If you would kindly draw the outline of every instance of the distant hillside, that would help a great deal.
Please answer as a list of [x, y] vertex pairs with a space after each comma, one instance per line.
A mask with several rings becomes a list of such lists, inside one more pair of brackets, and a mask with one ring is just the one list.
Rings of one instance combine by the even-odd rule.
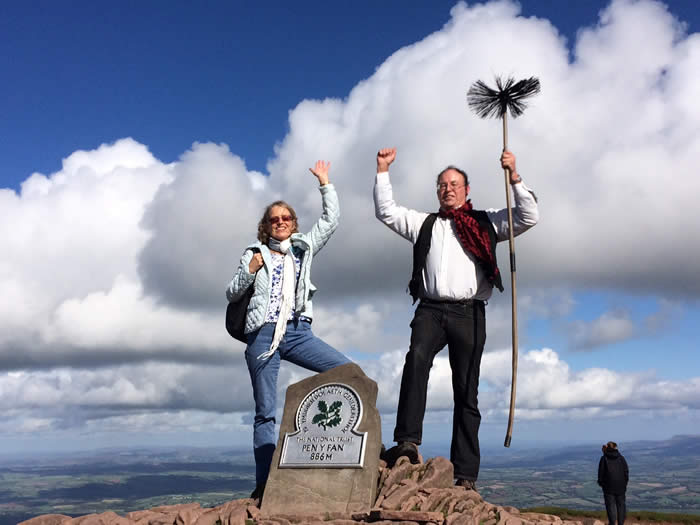
[[[482, 453], [482, 466], [493, 467], [504, 465], [523, 467], [541, 467], [580, 461], [591, 461], [595, 458], [596, 466], [600, 453], [600, 448], [603, 443], [592, 443], [588, 445], [579, 445], [542, 449], [536, 448], [513, 452], [497, 449]], [[667, 440], [656, 441], [644, 440], [618, 443], [621, 451], [629, 460], [653, 457], [660, 459], [673, 458], [700, 458], [700, 435], [682, 435], [673, 437]]]
[[[111, 449], [25, 458], [0, 458], [0, 525], [12, 525], [32, 515], [56, 512], [75, 515], [115, 510], [121, 512], [173, 504], [198, 503], [203, 507], [213, 507], [249, 495], [254, 487], [254, 463], [251, 451], [230, 449], [155, 448]], [[484, 450], [478, 487], [481, 495], [492, 504], [522, 508], [549, 506], [583, 510], [598, 510], [603, 508], [601, 492], [596, 483], [597, 467], [600, 455], [600, 442], [587, 445], [520, 450], [500, 448]], [[630, 484], [627, 497], [630, 509], [700, 514], [700, 436], [676, 436], [668, 440], [621, 442], [620, 447], [630, 466]], [[427, 445], [422, 450], [426, 457], [436, 456]]]

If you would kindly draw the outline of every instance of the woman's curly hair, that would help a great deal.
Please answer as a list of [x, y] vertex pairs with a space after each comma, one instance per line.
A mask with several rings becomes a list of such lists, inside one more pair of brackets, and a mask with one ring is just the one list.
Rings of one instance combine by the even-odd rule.
[[269, 221], [272, 208], [276, 206], [282, 207], [287, 209], [292, 218], [292, 223], [291, 227], [292, 233], [297, 233], [298, 229], [297, 216], [295, 210], [288, 204], [285, 201], [279, 200], [272, 203], [266, 207], [263, 215], [258, 224], [258, 230], [257, 239], [263, 244], [267, 245], [270, 237], [270, 225]]

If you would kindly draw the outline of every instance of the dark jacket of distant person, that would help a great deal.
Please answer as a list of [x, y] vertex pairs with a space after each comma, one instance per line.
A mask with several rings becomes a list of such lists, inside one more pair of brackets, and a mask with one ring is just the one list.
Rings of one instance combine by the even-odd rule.
[[607, 446], [600, 460], [598, 470], [598, 483], [602, 488], [604, 493], [621, 495], [625, 494], [629, 478], [628, 466], [624, 457], [618, 450]]

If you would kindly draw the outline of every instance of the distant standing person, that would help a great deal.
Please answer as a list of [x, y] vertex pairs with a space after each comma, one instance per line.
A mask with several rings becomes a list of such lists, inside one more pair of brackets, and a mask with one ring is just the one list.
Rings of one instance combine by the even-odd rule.
[[598, 470], [598, 484], [602, 487], [609, 525], [615, 525], [616, 521], [618, 525], [623, 525], [626, 517], [626, 490], [629, 478], [628, 465], [623, 455], [619, 452], [617, 444], [611, 441], [601, 447], [603, 454], [600, 460]]

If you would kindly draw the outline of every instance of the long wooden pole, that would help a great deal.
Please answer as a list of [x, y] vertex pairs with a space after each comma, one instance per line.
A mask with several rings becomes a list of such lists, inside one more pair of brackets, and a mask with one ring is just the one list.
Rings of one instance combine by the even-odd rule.
[[[511, 386], [510, 405], [507, 429], [504, 446], [509, 448], [511, 441], [515, 407], [516, 390], [518, 350], [517, 310], [516, 287], [516, 266], [514, 244], [513, 219], [510, 192], [510, 173], [508, 169], [504, 169], [505, 180], [506, 202], [508, 214], [509, 234], [510, 267], [511, 271], [512, 327], [512, 379]], [[503, 127], [503, 151], [507, 151], [508, 143], [507, 112], [504, 112], [502, 117]]]

